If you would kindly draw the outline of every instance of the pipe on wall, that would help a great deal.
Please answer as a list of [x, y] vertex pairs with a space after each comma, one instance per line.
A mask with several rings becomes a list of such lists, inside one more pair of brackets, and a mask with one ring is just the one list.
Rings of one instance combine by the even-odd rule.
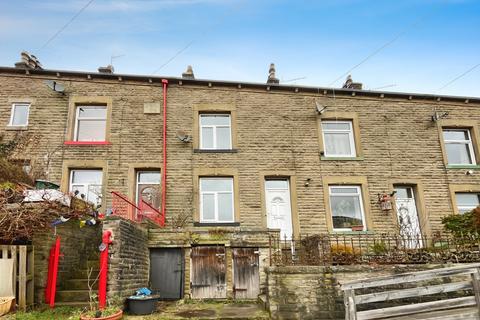
[[167, 93], [168, 79], [162, 79], [163, 89], [163, 161], [162, 184], [162, 201], [161, 218], [160, 216], [161, 221], [161, 225], [164, 225], [166, 214], [166, 195], [167, 187], [166, 183], [167, 171], [167, 134], [166, 136], [167, 130]]

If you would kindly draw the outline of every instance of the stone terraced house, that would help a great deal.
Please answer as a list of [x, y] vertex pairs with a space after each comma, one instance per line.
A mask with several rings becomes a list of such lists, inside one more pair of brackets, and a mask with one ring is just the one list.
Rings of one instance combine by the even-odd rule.
[[121, 257], [133, 272], [124, 282], [109, 278], [109, 286], [120, 290], [146, 284], [158, 289], [163, 298], [256, 298], [265, 280], [262, 268], [268, 264], [269, 235], [278, 234], [285, 240], [304, 234], [365, 234], [398, 233], [399, 217], [410, 221], [411, 232], [416, 235], [429, 235], [442, 229], [441, 218], [448, 214], [464, 212], [480, 204], [480, 98], [473, 98], [362, 90], [361, 85], [348, 79], [343, 89], [278, 84], [272, 70], [266, 84], [195, 79], [190, 68], [181, 78], [115, 74], [108, 68], [95, 72], [56, 71], [19, 65], [15, 68], [0, 67], [0, 133], [8, 140], [27, 133], [35, 137], [35, 142], [18, 160], [23, 161], [27, 169], [44, 168], [44, 179], [58, 184], [63, 192], [78, 192], [107, 212], [115, 207], [115, 197], [122, 196], [145, 212], [165, 211], [166, 224], [163, 228], [149, 228], [139, 236], [121, 223], [104, 222], [113, 228], [114, 240], [131, 236], [130, 245], [133, 249], [125, 251]]

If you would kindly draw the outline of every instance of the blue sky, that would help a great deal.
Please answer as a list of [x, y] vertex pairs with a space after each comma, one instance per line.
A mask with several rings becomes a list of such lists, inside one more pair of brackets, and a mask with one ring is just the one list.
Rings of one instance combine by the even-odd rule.
[[188, 64], [192, 64], [197, 78], [265, 82], [269, 63], [274, 62], [277, 68], [277, 76], [283, 81], [299, 78], [305, 79], [287, 82], [315, 86], [341, 86], [344, 79], [331, 83], [377, 49], [400, 34], [399, 38], [360, 66], [351, 72], [353, 79], [364, 83], [364, 88], [394, 91], [432, 93], [471, 96], [480, 96], [480, 66], [450, 86], [438, 91], [443, 85], [480, 62], [480, 0], [411, 0], [389, 1], [335, 0], [310, 1], [299, 0], [96, 0], [69, 25], [62, 33], [41, 50], [42, 45], [84, 6], [89, 0], [18, 0], [14, 1], [0, 0], [0, 65], [11, 66], [18, 60], [20, 51], [26, 50], [38, 56], [45, 68], [94, 71], [100, 66], [109, 64], [112, 55], [124, 55], [114, 60], [115, 72], [150, 75], [183, 48], [192, 44], [168, 64], [158, 71], [157, 75], [180, 76]]

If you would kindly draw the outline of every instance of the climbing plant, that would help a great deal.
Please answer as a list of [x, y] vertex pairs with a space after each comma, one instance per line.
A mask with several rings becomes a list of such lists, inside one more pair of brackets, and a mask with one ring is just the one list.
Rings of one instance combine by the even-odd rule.
[[461, 237], [475, 235], [479, 234], [480, 228], [480, 206], [471, 211], [461, 214], [454, 214], [446, 216], [441, 220], [445, 230], [451, 232], [454, 236]]

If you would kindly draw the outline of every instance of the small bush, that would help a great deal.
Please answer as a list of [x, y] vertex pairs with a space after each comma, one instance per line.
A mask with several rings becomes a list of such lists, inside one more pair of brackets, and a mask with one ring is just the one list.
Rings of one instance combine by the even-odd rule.
[[477, 235], [480, 229], [480, 206], [471, 211], [463, 214], [453, 214], [442, 218], [442, 223], [445, 230], [451, 232], [454, 236], [459, 237], [465, 237], [475, 235]]

